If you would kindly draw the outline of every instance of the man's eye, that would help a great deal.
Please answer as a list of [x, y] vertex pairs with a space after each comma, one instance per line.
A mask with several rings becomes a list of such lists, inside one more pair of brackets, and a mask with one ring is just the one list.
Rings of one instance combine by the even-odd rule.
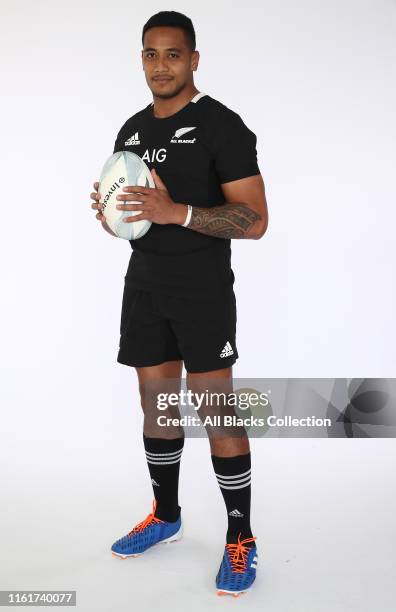
[[[154, 52], [149, 52], [145, 54], [145, 56], [147, 59], [151, 59], [155, 56]], [[180, 57], [179, 54], [175, 53], [170, 53], [169, 55], [172, 59], [176, 59]]]

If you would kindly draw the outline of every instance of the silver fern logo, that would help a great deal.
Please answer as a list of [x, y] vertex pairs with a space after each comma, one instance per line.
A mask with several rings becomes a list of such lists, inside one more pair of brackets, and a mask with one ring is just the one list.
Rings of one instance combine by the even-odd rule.
[[179, 128], [172, 137], [170, 141], [172, 143], [194, 143], [196, 140], [196, 138], [190, 139], [181, 139], [181, 136], [195, 129], [196, 129], [196, 125], [195, 127], [187, 127]]

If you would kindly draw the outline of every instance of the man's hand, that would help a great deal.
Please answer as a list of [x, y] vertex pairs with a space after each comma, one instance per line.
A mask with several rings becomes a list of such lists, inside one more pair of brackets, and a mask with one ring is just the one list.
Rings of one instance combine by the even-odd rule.
[[[123, 188], [124, 195], [118, 195], [117, 199], [121, 201], [117, 206], [117, 209], [125, 211], [141, 211], [141, 214], [124, 218], [124, 222], [135, 222], [141, 220], [148, 220], [154, 223], [161, 224], [183, 224], [187, 215], [187, 206], [183, 204], [176, 204], [171, 198], [166, 187], [154, 169], [151, 172], [156, 188], [137, 186], [127, 186]], [[138, 201], [139, 203], [120, 204], [123, 201]]]
[[91, 199], [93, 199], [96, 203], [91, 204], [91, 208], [100, 211], [96, 214], [96, 218], [102, 223], [102, 227], [111, 235], [117, 237], [117, 236], [110, 228], [107, 224], [106, 220], [102, 212], [102, 207], [99, 202], [102, 194], [98, 193], [99, 182], [95, 182], [93, 186], [94, 186], [95, 191], [90, 194]]

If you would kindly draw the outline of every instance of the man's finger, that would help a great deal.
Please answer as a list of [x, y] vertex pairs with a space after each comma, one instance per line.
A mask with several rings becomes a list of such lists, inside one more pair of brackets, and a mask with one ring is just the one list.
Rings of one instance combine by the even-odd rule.
[[123, 187], [123, 191], [129, 193], [140, 193], [145, 195], [149, 195], [151, 191], [152, 192], [155, 191], [155, 188], [139, 186], [125, 186], [127, 187]]
[[116, 208], [119, 210], [131, 211], [140, 210], [147, 210], [147, 206], [142, 203], [137, 203], [135, 204], [117, 204]]
[[94, 182], [94, 189], [97, 190], [99, 186], [99, 182]]
[[125, 217], [123, 218], [123, 222], [129, 223], [142, 220], [149, 220], [147, 215], [146, 215], [143, 213], [138, 215], [130, 217]]
[[161, 189], [167, 191], [167, 189], [165, 185], [159, 176], [156, 170], [153, 168], [151, 172], [155, 184], [157, 189]]
[[121, 194], [116, 197], [117, 201], [121, 204], [123, 202], [127, 201], [134, 202], [132, 201], [144, 202], [148, 200], [150, 196], [141, 194], [140, 194], [138, 198], [135, 194], [128, 194], [126, 193], [121, 195]]

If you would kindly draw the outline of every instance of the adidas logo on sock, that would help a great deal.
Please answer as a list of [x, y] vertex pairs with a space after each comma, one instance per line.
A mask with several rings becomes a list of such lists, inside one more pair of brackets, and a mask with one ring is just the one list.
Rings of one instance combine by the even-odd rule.
[[152, 477], [151, 481], [154, 487], [155, 486], [160, 486]]
[[229, 513], [229, 516], [231, 516], [235, 518], [241, 518], [245, 515], [238, 510], [239, 509], [235, 509]]
[[230, 343], [231, 342], [227, 342], [220, 354], [221, 359], [222, 358], [227, 357], [233, 354], [234, 354], [234, 352]]

